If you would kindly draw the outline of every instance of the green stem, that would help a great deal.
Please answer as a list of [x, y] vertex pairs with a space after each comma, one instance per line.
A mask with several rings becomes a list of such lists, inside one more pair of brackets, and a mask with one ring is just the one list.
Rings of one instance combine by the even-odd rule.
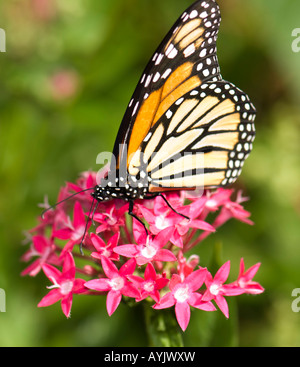
[[144, 307], [145, 321], [149, 342], [149, 347], [183, 347], [182, 332], [176, 320], [175, 316], [174, 309], [156, 310], [151, 307], [148, 302], [144, 302]]

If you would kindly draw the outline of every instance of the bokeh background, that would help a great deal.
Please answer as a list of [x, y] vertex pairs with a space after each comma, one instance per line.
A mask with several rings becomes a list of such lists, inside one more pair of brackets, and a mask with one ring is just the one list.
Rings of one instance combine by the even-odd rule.
[[[137, 311], [121, 305], [111, 319], [106, 315], [105, 300], [98, 297], [75, 297], [71, 319], [67, 320], [62, 313], [59, 304], [40, 310], [35, 306], [47, 291], [48, 280], [41, 273], [35, 278], [22, 278], [19, 273], [26, 267], [19, 259], [27, 248], [22, 245], [25, 231], [36, 225], [36, 217], [41, 213], [36, 204], [43, 202], [45, 194], [54, 204], [59, 188], [67, 181], [74, 181], [80, 172], [90, 169], [98, 170], [95, 157], [102, 151], [111, 151], [118, 127], [135, 86], [146, 63], [165, 34], [181, 13], [191, 4], [192, 0], [8, 0], [0, 2], [0, 27], [6, 31], [6, 53], [0, 53], [0, 286], [6, 293], [6, 313], [0, 313], [0, 346], [145, 346], [147, 342], [141, 314]], [[204, 242], [198, 252], [204, 264], [210, 260], [215, 242], [222, 245], [222, 261], [231, 260], [233, 275], [237, 275], [240, 258], [244, 257], [247, 268], [257, 262], [263, 263], [255, 279], [265, 287], [265, 293], [258, 296], [240, 296], [229, 306], [233, 316], [227, 321], [222, 315], [211, 317], [201, 312], [193, 312], [191, 323], [184, 337], [186, 346], [218, 345], [259, 346], [300, 346], [300, 313], [292, 312], [292, 290], [300, 287], [300, 106], [300, 54], [292, 50], [292, 31], [300, 26], [300, 2], [296, 0], [219, 0], [223, 19], [218, 44], [218, 54], [223, 77], [233, 82], [248, 93], [258, 112], [256, 123], [257, 135], [253, 151], [236, 186], [243, 189], [250, 201], [244, 205], [250, 211], [255, 225], [251, 226], [232, 220]]]

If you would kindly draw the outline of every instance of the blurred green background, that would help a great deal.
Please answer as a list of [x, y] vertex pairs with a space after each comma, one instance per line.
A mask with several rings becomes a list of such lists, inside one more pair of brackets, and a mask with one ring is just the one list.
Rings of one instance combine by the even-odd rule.
[[[7, 0], [0, 3], [0, 27], [6, 31], [6, 53], [0, 53], [0, 287], [6, 291], [6, 313], [0, 313], [0, 346], [145, 346], [147, 341], [139, 308], [130, 309], [122, 305], [110, 319], [106, 314], [105, 300], [99, 297], [75, 297], [70, 320], [66, 320], [58, 304], [45, 309], [38, 309], [36, 305], [46, 292], [47, 279], [41, 274], [34, 279], [19, 276], [25, 265], [19, 259], [28, 247], [21, 246], [25, 231], [35, 226], [40, 210], [37, 206], [47, 194], [51, 203], [55, 202], [59, 188], [67, 181], [74, 181], [80, 172], [90, 169], [97, 170], [96, 155], [103, 151], [111, 151], [120, 121], [136, 84], [148, 60], [163, 37], [181, 13], [191, 4], [192, 0]], [[219, 345], [260, 346], [300, 346], [300, 314], [292, 311], [292, 290], [300, 287], [300, 113], [300, 54], [292, 51], [292, 30], [300, 27], [300, 2], [296, 0], [219, 0], [223, 19], [218, 44], [218, 54], [223, 78], [231, 81], [248, 93], [258, 112], [256, 123], [257, 135], [253, 151], [236, 186], [243, 189], [250, 201], [244, 205], [252, 214], [254, 227], [232, 220], [204, 242], [198, 252], [202, 263], [209, 263], [214, 243], [222, 243], [222, 261], [231, 260], [233, 277], [237, 275], [240, 258], [244, 257], [247, 268], [257, 262], [263, 263], [256, 278], [266, 289], [264, 294], [257, 296], [240, 296], [230, 304], [231, 317], [228, 322], [221, 314], [213, 317], [201, 312], [193, 312], [190, 325], [185, 335], [185, 346]]]

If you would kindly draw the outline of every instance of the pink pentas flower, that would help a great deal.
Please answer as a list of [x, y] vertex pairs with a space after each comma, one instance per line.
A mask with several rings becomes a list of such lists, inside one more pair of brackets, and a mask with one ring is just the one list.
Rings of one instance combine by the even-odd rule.
[[[173, 229], [170, 241], [176, 246], [183, 249], [183, 238], [191, 228], [194, 228], [207, 231], [214, 232], [215, 228], [205, 221], [198, 219], [203, 209], [204, 205], [203, 200], [199, 200], [189, 205], [179, 206], [177, 201], [176, 211], [178, 211], [178, 213], [171, 209], [161, 197], [157, 197], [154, 202], [154, 206], [153, 211], [140, 205], [139, 207], [143, 216], [150, 225], [150, 230], [155, 234], [159, 233], [162, 229], [169, 228]], [[189, 219], [183, 217], [183, 215], [189, 218]]]
[[264, 288], [257, 282], [252, 281], [253, 278], [256, 274], [261, 264], [259, 263], [256, 264], [251, 267], [246, 271], [245, 272], [245, 267], [243, 258], [242, 257], [240, 264], [240, 271], [238, 277], [238, 279], [232, 284], [234, 288], [235, 286], [239, 289], [244, 293], [253, 294], [259, 294], [264, 292]]
[[68, 240], [62, 252], [61, 256], [64, 256], [67, 252], [72, 250], [75, 244], [80, 244], [83, 238], [85, 231], [87, 225], [87, 229], [90, 227], [91, 223], [87, 221], [82, 208], [79, 202], [76, 202], [74, 207], [73, 220], [68, 227], [53, 231], [53, 236], [63, 240]]
[[158, 303], [160, 299], [160, 295], [159, 290], [165, 287], [169, 283], [169, 279], [164, 276], [158, 275], [154, 267], [151, 263], [148, 263], [145, 270], [144, 278], [134, 275], [129, 275], [128, 278], [141, 292], [140, 297], [135, 300], [137, 301], [141, 301], [149, 296], [156, 302]]
[[[229, 314], [226, 298], [246, 293], [251, 294], [263, 293], [262, 285], [252, 280], [261, 264], [255, 264], [246, 271], [243, 259], [240, 264], [240, 271], [236, 280], [226, 284], [230, 268], [229, 261], [221, 267], [214, 277], [206, 268], [199, 266], [200, 260], [199, 256], [192, 253], [187, 258], [186, 253], [198, 245], [209, 234], [233, 217], [251, 225], [250, 214], [243, 208], [243, 202], [247, 200], [239, 191], [234, 201], [232, 197], [235, 190], [223, 189], [189, 192], [183, 191], [166, 193], [153, 199], [136, 200], [133, 210], [135, 218], [129, 215], [129, 204], [121, 199], [98, 203], [92, 198], [91, 194], [99, 179], [104, 177], [107, 171], [107, 167], [98, 173], [86, 172], [74, 183], [69, 183], [60, 189], [58, 197], [59, 205], [51, 207], [47, 200], [43, 206], [46, 211], [36, 227], [29, 231], [31, 247], [21, 259], [32, 262], [21, 274], [34, 276], [42, 269], [53, 284], [48, 295], [39, 303], [39, 307], [49, 306], [60, 300], [64, 314], [69, 318], [74, 294], [90, 294], [107, 297], [106, 303], [109, 316], [114, 313], [123, 297], [133, 298], [137, 302], [143, 302], [147, 305], [155, 301], [155, 310], [175, 306], [175, 313], [180, 326], [184, 331], [189, 324], [191, 307], [209, 311], [215, 310], [214, 302], [227, 318]], [[83, 253], [78, 251], [82, 242]], [[127, 302], [131, 306], [136, 302]]]
[[228, 202], [231, 202], [230, 198], [233, 193], [233, 190], [229, 189], [225, 189], [221, 188], [222, 189], [218, 189], [214, 192], [206, 191], [206, 197], [205, 208], [210, 211], [217, 211], [220, 207], [224, 205]]
[[[212, 224], [212, 226], [216, 229], [223, 225], [230, 219], [234, 218], [250, 225], [255, 224], [249, 218], [251, 213], [245, 210], [241, 204], [243, 202], [249, 199], [242, 197], [241, 191], [238, 192], [236, 199], [236, 201], [232, 201], [231, 198], [234, 190], [228, 189], [219, 188], [214, 193], [206, 192], [207, 199], [205, 204], [205, 208], [202, 214], [202, 218], [205, 219], [210, 212], [215, 212], [220, 209], [220, 212], [217, 216]], [[200, 234], [199, 241], [202, 241], [212, 232], [206, 231]]]
[[29, 274], [31, 276], [36, 276], [42, 268], [43, 263], [44, 264], [61, 265], [61, 261], [56, 253], [55, 254], [56, 247], [52, 240], [53, 239], [48, 239], [41, 235], [37, 235], [32, 237], [32, 245], [30, 249], [23, 255], [22, 260], [27, 262], [33, 257], [38, 257], [34, 262], [30, 264], [27, 268], [22, 271], [21, 275], [25, 275]]
[[136, 237], [138, 244], [128, 244], [119, 246], [113, 250], [118, 254], [127, 257], [135, 258], [139, 266], [146, 264], [153, 261], [176, 261], [176, 257], [170, 250], [162, 248], [168, 243], [172, 232], [172, 228], [167, 228], [162, 231], [156, 236], [146, 235], [144, 236], [140, 236], [140, 231], [138, 231], [138, 237]]
[[154, 309], [162, 309], [171, 307], [175, 305], [175, 312], [177, 320], [182, 330], [185, 331], [190, 320], [190, 306], [207, 311], [213, 311], [216, 309], [210, 301], [203, 301], [203, 295], [197, 291], [203, 284], [206, 278], [207, 272], [207, 268], [202, 268], [190, 273], [183, 281], [179, 275], [175, 274], [172, 277], [169, 285], [170, 291], [161, 298], [160, 302], [153, 306]]
[[229, 311], [228, 304], [224, 296], [234, 296], [239, 295], [243, 293], [239, 288], [232, 285], [228, 285], [224, 284], [227, 280], [229, 275], [230, 269], [230, 261], [226, 261], [217, 272], [214, 277], [208, 272], [205, 282], [207, 289], [203, 296], [203, 300], [206, 301], [214, 300], [226, 318], [229, 318]]
[[177, 265], [177, 270], [178, 274], [181, 278], [183, 280], [190, 274], [191, 274], [198, 265], [200, 260], [198, 255], [191, 255], [188, 259], [184, 257], [182, 251], [179, 251], [177, 258], [178, 266]]
[[44, 202], [38, 205], [40, 208], [44, 209], [44, 213], [43, 215], [39, 217], [39, 224], [35, 227], [30, 230], [29, 233], [34, 233], [38, 235], [44, 235], [44, 233], [48, 226], [58, 226], [66, 222], [66, 217], [67, 217], [64, 211], [61, 207], [55, 208], [51, 208], [47, 197], [45, 197]]
[[61, 305], [63, 312], [66, 316], [66, 317], [70, 317], [71, 307], [72, 306], [73, 294], [80, 294], [86, 292], [86, 288], [84, 286], [85, 281], [82, 279], [75, 279], [76, 272], [74, 259], [71, 253], [67, 252], [64, 258], [63, 268], [61, 273], [56, 267], [48, 264], [43, 264], [42, 268], [45, 274], [48, 278], [53, 284], [47, 288], [52, 290], [39, 302], [38, 307], [45, 307], [53, 304], [61, 300]]
[[[242, 195], [241, 191], [239, 191], [236, 198], [236, 201], [232, 201], [230, 198], [229, 192], [227, 198], [222, 204], [222, 208], [221, 212], [218, 216], [213, 224], [215, 228], [216, 228], [222, 225], [227, 221], [232, 218], [234, 218], [251, 225], [255, 224], [249, 219], [251, 213], [247, 211], [242, 207], [241, 203], [248, 200], [248, 198], [243, 198]], [[232, 194], [232, 190], [228, 190], [226, 191], [231, 191]]]
[[103, 292], [108, 292], [107, 295], [106, 306], [107, 304], [107, 311], [110, 317], [114, 313], [121, 301], [122, 295], [129, 297], [136, 298], [140, 298], [140, 293], [134, 285], [128, 281], [127, 276], [132, 275], [136, 267], [136, 263], [135, 259], [128, 260], [125, 264], [121, 266], [120, 271], [111, 260], [105, 257], [102, 257], [101, 261], [104, 273], [108, 277], [106, 278], [93, 279], [85, 283], [85, 287], [98, 291]]
[[[80, 177], [77, 181], [76, 183], [68, 182], [67, 185], [67, 189], [70, 190], [77, 192], [81, 192], [80, 195], [85, 195], [86, 192], [82, 192], [82, 190], [86, 190], [95, 187], [97, 184], [96, 174], [95, 172], [87, 171], [88, 172], [83, 172]], [[91, 195], [87, 195], [90, 197], [91, 199]]]
[[125, 226], [125, 213], [128, 212], [128, 204], [120, 206], [118, 202], [113, 201], [106, 204], [106, 211], [103, 213], [98, 213], [94, 214], [93, 219], [96, 223], [97, 222], [101, 224], [96, 228], [96, 233], [99, 233], [110, 230], [115, 232], [120, 230], [120, 228]]
[[118, 244], [119, 238], [120, 238], [120, 234], [118, 231], [116, 234], [112, 236], [106, 244], [101, 237], [93, 233], [91, 235], [91, 241], [96, 251], [95, 251], [91, 253], [91, 257], [101, 260], [103, 256], [108, 258], [113, 261], [119, 261], [119, 256], [118, 254], [114, 252], [114, 250]]

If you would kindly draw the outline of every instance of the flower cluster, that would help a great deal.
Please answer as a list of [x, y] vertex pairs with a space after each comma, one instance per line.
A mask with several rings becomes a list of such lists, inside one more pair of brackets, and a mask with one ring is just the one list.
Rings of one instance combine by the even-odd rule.
[[[152, 299], [152, 307], [157, 310], [174, 306], [177, 320], [182, 330], [187, 328], [190, 318], [190, 307], [206, 311], [215, 311], [217, 306], [228, 319], [229, 313], [226, 297], [240, 295], [244, 293], [253, 294], [263, 293], [263, 289], [260, 284], [252, 280], [261, 264], [257, 264], [246, 270], [242, 259], [240, 265], [240, 273], [234, 282], [226, 283], [230, 273], [230, 261], [226, 262], [214, 275], [201, 265], [197, 255], [190, 255], [191, 250], [219, 227], [232, 217], [251, 225], [250, 214], [241, 204], [245, 200], [239, 191], [235, 200], [232, 200], [233, 190], [220, 188], [214, 191], [206, 191], [198, 197], [183, 191], [163, 194], [174, 210], [159, 196], [149, 200], [136, 200], [133, 213], [144, 222], [148, 230], [136, 219], [131, 220], [128, 214], [128, 203], [121, 200], [113, 200], [101, 203], [91, 210], [92, 198], [89, 191], [81, 191], [96, 186], [96, 173], [86, 172], [74, 183], [69, 183], [59, 191], [58, 201], [62, 201], [75, 193], [78, 194], [49, 210], [40, 218], [37, 226], [29, 231], [31, 247], [23, 256], [24, 262], [33, 261], [21, 274], [35, 276], [42, 270], [53, 285], [46, 287], [51, 291], [39, 302], [38, 307], [48, 306], [60, 300], [64, 314], [69, 318], [74, 294], [97, 294], [105, 296], [108, 315], [113, 314], [122, 300], [133, 298], [139, 303], [147, 298]], [[82, 243], [84, 253], [79, 252]], [[49, 208], [47, 201], [42, 207]], [[208, 218], [213, 218], [210, 224]]]

